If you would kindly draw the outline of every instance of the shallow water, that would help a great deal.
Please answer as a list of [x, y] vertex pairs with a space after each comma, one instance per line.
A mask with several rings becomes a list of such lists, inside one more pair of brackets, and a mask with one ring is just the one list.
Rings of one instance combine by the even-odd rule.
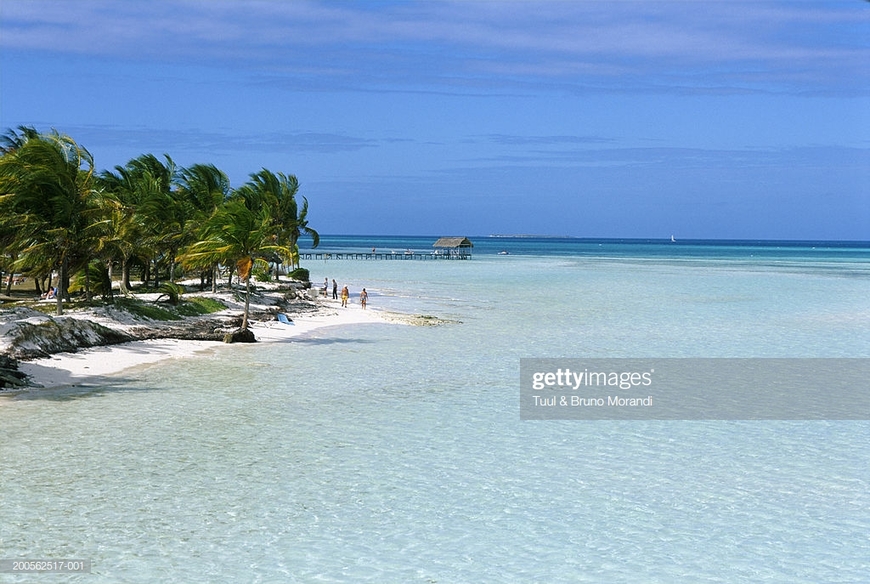
[[[867, 576], [870, 543], [870, 423], [837, 421], [521, 422], [518, 407], [520, 357], [870, 357], [870, 279], [864, 255], [805, 258], [794, 252], [753, 261], [741, 250], [703, 258], [635, 253], [477, 255], [473, 261], [307, 262], [315, 283], [327, 277], [370, 291], [369, 306], [460, 320], [438, 327], [366, 325], [321, 330], [299, 341], [267, 345], [220, 347], [208, 355], [130, 371], [105, 386], [25, 395], [0, 406], [0, 548], [5, 558], [86, 558], [94, 563], [90, 576], [39, 576], [47, 580], [102, 582], [604, 582], [862, 582]], [[23, 576], [0, 574], [0, 581], [32, 581]]]

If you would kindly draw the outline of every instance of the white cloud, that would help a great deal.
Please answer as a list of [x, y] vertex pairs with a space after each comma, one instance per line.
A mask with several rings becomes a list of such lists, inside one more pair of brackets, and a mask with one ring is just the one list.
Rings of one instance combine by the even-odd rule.
[[[648, 87], [681, 85], [703, 73], [706, 87], [741, 84], [733, 79], [749, 65], [767, 72], [767, 84], [820, 92], [840, 83], [867, 91], [869, 51], [864, 40], [870, 32], [870, 10], [861, 5], [761, 2], [425, 2], [387, 4], [256, 1], [252, 2], [57, 0], [4, 0], [0, 17], [0, 46], [13, 50], [48, 51], [124, 59], [141, 59], [241, 67], [281, 75], [320, 75], [362, 87], [385, 82], [393, 86], [448, 85], [479, 77], [493, 85], [510, 85], [524, 79], [574, 83], [579, 79], [621, 83], [622, 75]], [[758, 86], [758, 82], [746, 76], [742, 82]]]

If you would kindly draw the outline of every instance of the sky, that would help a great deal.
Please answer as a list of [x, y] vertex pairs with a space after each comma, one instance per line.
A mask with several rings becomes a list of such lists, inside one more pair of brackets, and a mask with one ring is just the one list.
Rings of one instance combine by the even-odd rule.
[[0, 131], [24, 125], [68, 134], [93, 154], [98, 170], [110, 169], [144, 153], [167, 154], [179, 165], [215, 163], [237, 187], [262, 168], [296, 175], [310, 205], [309, 224], [323, 234], [436, 235], [536, 234], [585, 237], [841, 240], [870, 240], [870, 1], [626, 1], [344, 2], [192, 0], [3, 0], [0, 4]]

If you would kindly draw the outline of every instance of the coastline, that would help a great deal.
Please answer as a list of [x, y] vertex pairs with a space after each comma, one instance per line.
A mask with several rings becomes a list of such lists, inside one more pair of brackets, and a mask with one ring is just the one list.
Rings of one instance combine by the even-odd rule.
[[[216, 339], [199, 340], [203, 328], [215, 330], [211, 336], [220, 330], [229, 330], [232, 322], [239, 320], [241, 305], [228, 293], [202, 295], [219, 299], [229, 306], [226, 310], [200, 317], [188, 317], [179, 322], [132, 321], [105, 310], [87, 310], [56, 317], [30, 312], [15, 320], [14, 313], [0, 314], [0, 354], [8, 352], [10, 345], [6, 334], [22, 322], [76, 321], [104, 326], [114, 331], [132, 335], [131, 340], [121, 343], [103, 343], [31, 358], [18, 358], [18, 371], [26, 375], [27, 386], [0, 388], [0, 396], [10, 396], [30, 391], [99, 383], [102, 378], [110, 378], [132, 368], [169, 359], [189, 358], [199, 353], [218, 350], [229, 345]], [[371, 323], [402, 323], [402, 317], [387, 318], [380, 310], [370, 308], [363, 310], [357, 303], [341, 309], [339, 301], [321, 297], [311, 301], [305, 295], [289, 304], [283, 296], [287, 289], [277, 287], [258, 291], [258, 300], [252, 299], [249, 326], [258, 343], [287, 342], [321, 328]], [[287, 315], [292, 322], [286, 325], [275, 318], [279, 312]]]
[[[6, 390], [8, 394], [36, 389], [49, 389], [93, 383], [100, 378], [118, 375], [129, 369], [170, 359], [190, 358], [198, 353], [219, 350], [229, 345], [223, 342], [174, 339], [150, 339], [114, 345], [94, 347], [75, 352], [67, 352], [19, 363], [19, 370], [28, 375], [32, 386], [18, 390]], [[321, 328], [356, 324], [389, 322], [376, 311], [353, 306], [339, 312], [325, 309], [316, 314], [293, 317], [293, 325], [285, 325], [276, 321], [252, 323], [250, 327], [260, 343], [286, 342]]]

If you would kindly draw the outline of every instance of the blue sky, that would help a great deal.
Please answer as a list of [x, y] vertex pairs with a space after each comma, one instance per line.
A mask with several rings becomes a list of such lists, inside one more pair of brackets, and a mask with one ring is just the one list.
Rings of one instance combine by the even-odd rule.
[[422, 235], [513, 233], [606, 237], [640, 237], [870, 240], [870, 1], [844, 1], [496, 2], [74, 1], [5, 0], [0, 5], [0, 130], [26, 124], [67, 133], [92, 152], [99, 169], [111, 168], [143, 153], [168, 154], [181, 166], [208, 161], [226, 171], [236, 187], [261, 168], [295, 174], [311, 206], [310, 223], [322, 233]]

